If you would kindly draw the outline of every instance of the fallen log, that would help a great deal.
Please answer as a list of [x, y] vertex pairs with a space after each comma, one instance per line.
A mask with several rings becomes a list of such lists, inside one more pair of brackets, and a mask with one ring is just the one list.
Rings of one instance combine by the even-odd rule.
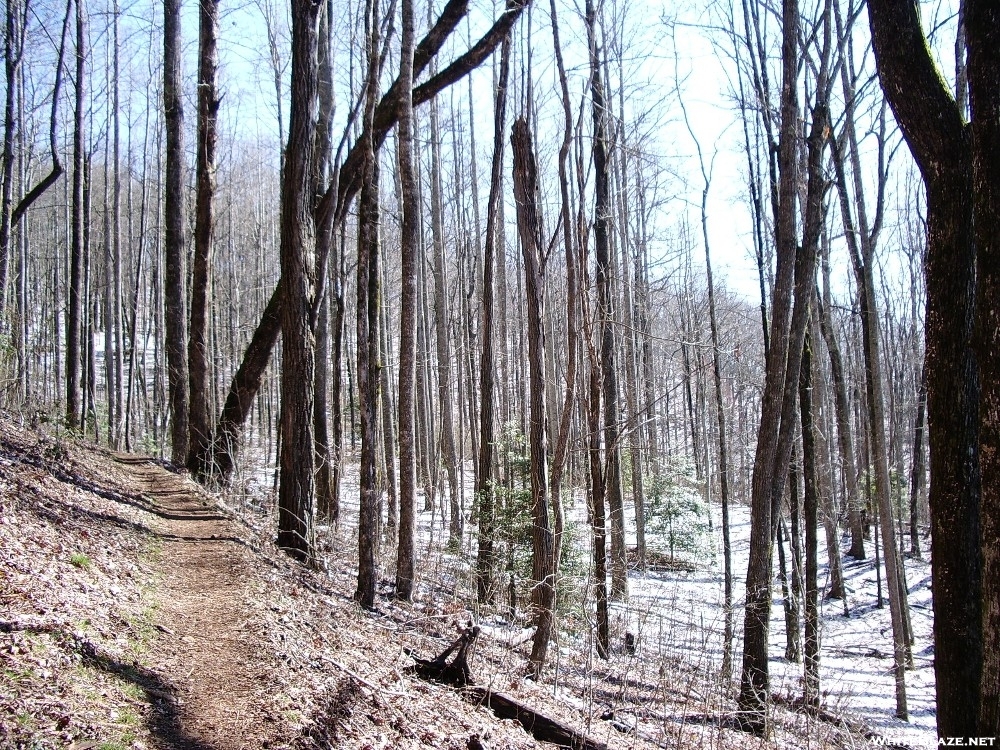
[[[592, 739], [582, 732], [546, 715], [507, 695], [495, 692], [485, 687], [472, 685], [471, 671], [468, 663], [469, 653], [480, 631], [478, 627], [471, 627], [464, 631], [460, 637], [439, 655], [429, 660], [419, 658], [409, 650], [405, 651], [416, 663], [405, 670], [420, 677], [463, 689], [463, 696], [470, 702], [488, 707], [499, 719], [514, 719], [537, 740], [573, 750], [608, 750], [607, 745]], [[448, 662], [453, 653], [455, 658]]]
[[463, 691], [467, 699], [477, 704], [487, 706], [499, 719], [514, 719], [537, 740], [555, 744], [560, 747], [569, 748], [573, 750], [608, 750], [608, 746], [604, 743], [589, 738], [586, 734], [548, 716], [505, 694], [494, 692], [485, 687], [473, 686]]

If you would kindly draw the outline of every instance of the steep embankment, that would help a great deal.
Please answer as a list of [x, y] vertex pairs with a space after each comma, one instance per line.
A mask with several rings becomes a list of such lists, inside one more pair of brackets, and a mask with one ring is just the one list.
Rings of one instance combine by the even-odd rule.
[[[411, 606], [391, 600], [391, 586], [381, 583], [376, 612], [362, 612], [352, 601], [356, 567], [350, 502], [341, 526], [323, 530], [325, 573], [306, 570], [272, 548], [267, 514], [260, 516], [262, 535], [229, 511], [223, 501], [153, 459], [112, 453], [85, 443], [19, 428], [0, 418], [0, 748], [182, 748], [224, 750], [243, 748], [417, 748], [514, 750], [541, 746], [514, 721], [501, 721], [454, 690], [410, 676], [408, 648], [427, 658], [441, 651], [472, 616], [460, 572], [469, 570], [469, 558], [421, 541], [422, 580], [419, 601]], [[863, 731], [776, 707], [776, 737], [763, 743], [734, 729], [732, 692], [707, 670], [653, 646], [628, 649], [617, 645], [609, 662], [593, 661], [586, 610], [564, 616], [562, 640], [550, 650], [553, 667], [540, 684], [523, 679], [526, 657], [525, 618], [484, 628], [472, 665], [475, 679], [588, 736], [597, 748], [699, 748], [848, 747], [857, 743]], [[345, 498], [357, 488], [345, 480]]]
[[291, 564], [231, 517], [218, 502], [187, 479], [146, 458], [112, 454], [76, 441], [56, 440], [3, 423], [0, 440], [0, 747], [142, 748], [383, 747], [465, 747], [472, 734], [491, 737], [495, 747], [532, 747], [536, 744], [518, 728], [467, 705], [448, 690], [400, 676], [404, 660], [393, 624], [359, 613], [345, 593], [328, 587], [329, 581]]

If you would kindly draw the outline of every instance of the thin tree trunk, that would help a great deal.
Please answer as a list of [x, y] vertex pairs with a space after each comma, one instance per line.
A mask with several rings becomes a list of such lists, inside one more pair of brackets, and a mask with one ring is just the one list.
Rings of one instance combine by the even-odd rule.
[[596, 10], [592, 0], [587, 0], [585, 9], [590, 55], [590, 84], [594, 130], [592, 152], [595, 174], [595, 282], [598, 294], [598, 320], [599, 324], [603, 412], [604, 479], [611, 523], [611, 551], [612, 599], [628, 600], [627, 570], [624, 539], [624, 512], [621, 481], [617, 372], [615, 368], [614, 321], [612, 282], [612, 261], [610, 251], [609, 224], [611, 217], [608, 158], [607, 107], [601, 72], [602, 63], [598, 52]]
[[515, 121], [512, 134], [513, 176], [517, 221], [523, 257], [528, 318], [528, 347], [530, 407], [528, 439], [532, 504], [532, 560], [531, 602], [536, 626], [530, 659], [529, 674], [536, 679], [541, 676], [551, 635], [555, 594], [553, 541], [549, 518], [547, 491], [547, 416], [545, 406], [544, 278], [545, 272], [539, 223], [537, 170], [529, 127], [523, 116]]
[[504, 132], [506, 111], [506, 98], [510, 65], [510, 39], [505, 37], [501, 49], [500, 73], [495, 94], [494, 144], [490, 188], [487, 206], [487, 218], [483, 270], [483, 288], [482, 347], [480, 361], [480, 430], [476, 496], [479, 524], [479, 533], [476, 576], [478, 601], [483, 605], [492, 599], [495, 553], [496, 516], [494, 488], [495, 394], [494, 367], [494, 283], [498, 229], [498, 207], [501, 201]]
[[564, 128], [558, 156], [558, 169], [560, 189], [560, 213], [562, 225], [566, 270], [566, 357], [567, 361], [565, 391], [553, 452], [549, 482], [549, 492], [554, 512], [554, 560], [553, 573], [558, 574], [562, 551], [562, 538], [565, 524], [561, 494], [561, 486], [569, 443], [573, 406], [576, 395], [579, 328], [577, 317], [578, 303], [577, 264], [577, 251], [574, 243], [568, 168], [568, 159], [573, 133], [573, 124], [570, 97], [559, 34], [555, 0], [550, 0], [550, 10], [554, 49], [561, 92], [561, 100], [564, 118]]
[[[379, 380], [378, 339], [379, 281], [378, 265], [379, 243], [379, 167], [374, 143], [369, 139], [365, 145], [366, 158], [363, 163], [364, 174], [359, 202], [359, 225], [357, 279], [357, 319], [356, 323], [357, 369], [362, 444], [359, 471], [360, 505], [358, 535], [359, 570], [355, 599], [364, 608], [373, 609], [377, 576], [376, 555], [378, 536], [378, 495], [376, 471], [378, 386]], [[377, 3], [373, 0], [367, 0], [365, 12], [367, 75], [365, 114], [366, 131], [370, 133], [375, 109], [378, 69], [380, 22]]]
[[920, 536], [919, 532], [920, 500], [924, 490], [925, 478], [924, 436], [926, 429], [927, 382], [926, 371], [926, 365], [922, 363], [917, 396], [917, 412], [914, 424], [913, 444], [910, 483], [910, 515], [909, 524], [910, 552], [913, 557], [920, 559], [921, 555]]
[[398, 153], [402, 211], [399, 364], [397, 401], [399, 454], [399, 528], [396, 576], [396, 597], [407, 601], [411, 599], [415, 564], [414, 553], [416, 480], [414, 387], [415, 383], [417, 264], [420, 223], [419, 215], [420, 207], [414, 165], [414, 132], [412, 95], [414, 40], [414, 15], [413, 0], [401, 0], [402, 28], [400, 78], [403, 94], [398, 124]]
[[451, 351], [448, 335], [447, 301], [448, 297], [444, 252], [444, 238], [441, 175], [440, 133], [436, 103], [432, 100], [430, 114], [431, 136], [431, 219], [433, 246], [432, 271], [434, 283], [434, 319], [438, 382], [437, 397], [441, 423], [439, 438], [440, 454], [447, 476], [449, 491], [449, 543], [460, 544], [462, 533], [462, 520], [459, 504], [460, 488], [458, 483], [453, 414]]
[[210, 416], [210, 361], [208, 349], [209, 321], [208, 317], [212, 295], [211, 272], [215, 226], [216, 152], [218, 138], [217, 123], [220, 102], [217, 91], [219, 0], [202, 0], [199, 4], [199, 33], [197, 159], [194, 248], [192, 266], [190, 319], [188, 358], [190, 392], [188, 468], [195, 477], [203, 479], [212, 471], [203, 463], [210, 450], [211, 431]]
[[819, 485], [817, 474], [817, 454], [813, 406], [812, 355], [812, 337], [807, 334], [802, 356], [799, 384], [799, 396], [801, 415], [804, 488], [803, 517], [805, 529], [804, 684], [803, 703], [808, 706], [818, 706], [820, 701], [819, 661], [820, 657], [817, 570], [818, 546], [817, 534]]
[[87, 57], [86, 44], [86, 21], [82, 3], [76, 2], [76, 44], [75, 99], [73, 141], [73, 167], [71, 241], [66, 332], [66, 424], [71, 430], [82, 427], [81, 398], [81, 318], [84, 308], [81, 285], [85, 260], [83, 247], [84, 217], [84, 173], [85, 169], [84, 138], [85, 66]]

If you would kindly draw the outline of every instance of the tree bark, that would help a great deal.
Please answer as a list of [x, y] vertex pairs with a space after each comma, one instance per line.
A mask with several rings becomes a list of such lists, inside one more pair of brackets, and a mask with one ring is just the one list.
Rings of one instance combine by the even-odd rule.
[[436, 103], [431, 101], [430, 123], [431, 128], [431, 219], [433, 246], [432, 273], [434, 282], [434, 293], [433, 297], [435, 340], [437, 359], [437, 396], [440, 418], [439, 446], [440, 458], [445, 468], [449, 490], [449, 543], [456, 546], [461, 543], [463, 521], [460, 510], [460, 500], [461, 488], [458, 481], [454, 428], [451, 350], [448, 335], [447, 301], [448, 297], [444, 252], [444, 237], [441, 177], [440, 133]]
[[549, 520], [547, 490], [547, 418], [545, 404], [544, 280], [545, 264], [542, 252], [538, 212], [538, 187], [537, 170], [529, 126], [523, 117], [515, 121], [511, 140], [513, 157], [513, 178], [517, 220], [523, 258], [528, 319], [529, 407], [529, 430], [528, 439], [532, 504], [532, 561], [531, 600], [536, 627], [530, 659], [529, 674], [536, 679], [541, 676], [551, 635], [555, 590], [553, 563], [553, 538]]
[[931, 486], [929, 492], [932, 534], [936, 692], [939, 737], [977, 737], [983, 652], [982, 627], [982, 551], [980, 542], [979, 381], [972, 346], [976, 276], [972, 215], [973, 200], [970, 137], [954, 99], [945, 88], [928, 50], [917, 7], [903, 0], [870, 0], [868, 7], [877, 67], [883, 90], [921, 172], [927, 192], [927, 304], [925, 329]]
[[210, 367], [208, 347], [209, 313], [211, 302], [211, 275], [215, 217], [214, 200], [216, 185], [217, 120], [220, 101], [217, 91], [219, 0], [202, 0], [199, 4], [199, 37], [197, 162], [194, 248], [192, 269], [190, 321], [188, 352], [190, 395], [188, 468], [196, 478], [203, 479], [209, 475], [211, 469], [203, 463], [208, 454], [211, 437], [210, 410]]
[[181, 0], [164, 0], [164, 110], [166, 131], [164, 209], [165, 237], [164, 245], [165, 261], [164, 294], [166, 325], [166, 346], [171, 438], [171, 457], [174, 464], [182, 467], [188, 458], [188, 419], [189, 413], [186, 286], [187, 278], [184, 185], [183, 107], [181, 92]]
[[807, 334], [802, 356], [799, 384], [799, 397], [801, 413], [804, 490], [803, 517], [805, 528], [804, 685], [803, 703], [808, 706], [818, 707], [820, 702], [820, 684], [819, 675], [820, 645], [817, 573], [818, 543], [817, 536], [819, 484], [817, 466], [816, 429], [813, 410], [812, 345], [811, 337]]
[[280, 262], [284, 291], [281, 308], [282, 358], [281, 387], [281, 436], [278, 497], [278, 546], [299, 561], [311, 564], [316, 556], [313, 523], [315, 494], [314, 392], [315, 384], [315, 345], [313, 325], [313, 309], [316, 287], [315, 250], [316, 246], [315, 223], [311, 203], [318, 79], [317, 58], [317, 5], [309, 0], [292, 0], [291, 101], [289, 123], [289, 137], [282, 183]]
[[84, 126], [85, 107], [86, 20], [82, 3], [76, 2], [76, 46], [75, 95], [73, 149], [73, 167], [71, 240], [66, 332], [66, 423], [69, 428], [76, 429], [82, 427], [81, 400], [81, 318], [84, 307], [81, 285], [85, 260], [84, 249], [84, 183], [85, 179]]
[[604, 468], [602, 473], [611, 520], [611, 551], [612, 599], [628, 600], [628, 588], [624, 538], [624, 513], [621, 477], [619, 434], [618, 381], [615, 366], [614, 319], [609, 224], [611, 217], [608, 158], [607, 107], [597, 40], [597, 18], [594, 2], [588, 0], [585, 7], [588, 42], [594, 135], [592, 149], [595, 179], [595, 209], [594, 225], [595, 247], [595, 280], [598, 296], [598, 315], [602, 387]]
[[397, 405], [398, 413], [397, 423], [399, 448], [399, 528], [396, 575], [396, 597], [407, 601], [411, 599], [414, 573], [415, 498], [416, 489], [414, 383], [415, 378], [416, 282], [420, 220], [413, 150], [414, 136], [412, 90], [414, 42], [414, 15], [413, 0], [401, 0], [402, 23], [400, 85], [403, 91], [398, 126], [398, 153], [402, 211], [399, 363]]
[[476, 494], [479, 527], [476, 575], [478, 601], [482, 604], [492, 599], [493, 577], [495, 562], [494, 542], [496, 519], [494, 500], [495, 383], [494, 376], [494, 279], [498, 225], [498, 209], [501, 199], [504, 133], [506, 112], [506, 98], [510, 65], [510, 41], [508, 36], [502, 41], [500, 71], [495, 95], [494, 138], [490, 188], [487, 206], [487, 220], [483, 267], [483, 285], [482, 348], [480, 358], [480, 430]]
[[772, 544], [776, 519], [772, 510], [782, 491], [788, 459], [781, 455], [782, 432], [790, 435], [791, 427], [783, 417], [783, 403], [787, 384], [797, 383], [799, 354], [792, 346], [789, 333], [796, 252], [795, 219], [795, 194], [798, 177], [796, 152], [798, 112], [797, 86], [799, 13], [796, 0], [782, 0], [782, 68], [781, 127], [779, 146], [780, 177], [778, 211], [776, 218], [777, 255], [764, 389], [752, 481], [750, 549], [747, 575], [743, 662], [739, 701], [741, 726], [763, 736], [767, 731], [767, 704], [769, 693], [768, 644], [771, 596]]
[[[379, 280], [378, 264], [379, 244], [379, 171], [376, 147], [370, 137], [365, 142], [361, 194], [359, 200], [359, 222], [356, 285], [357, 311], [356, 324], [357, 366], [361, 443], [359, 474], [360, 501], [358, 535], [359, 568], [355, 600], [365, 609], [374, 609], [377, 574], [376, 564], [379, 518], [379, 510], [376, 468], [379, 374], [378, 343]], [[365, 116], [366, 131], [370, 134], [376, 103], [380, 44], [379, 35], [380, 21], [377, 1], [367, 0], [365, 10], [365, 30], [367, 66]]]
[[968, 46], [968, 67], [972, 121], [972, 173], [975, 225], [974, 239], [978, 256], [975, 341], [982, 392], [979, 441], [982, 478], [981, 518], [982, 592], [982, 634], [983, 652], [977, 734], [981, 737], [1000, 737], [1000, 380], [1000, 257], [1000, 167], [996, 158], [1000, 145], [1000, 10], [995, 4], [981, 0], [965, 0]]

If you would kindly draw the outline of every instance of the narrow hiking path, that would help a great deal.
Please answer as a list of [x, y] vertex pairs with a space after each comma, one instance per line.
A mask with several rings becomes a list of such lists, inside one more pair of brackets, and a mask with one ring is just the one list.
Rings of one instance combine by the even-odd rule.
[[276, 730], [273, 717], [266, 709], [274, 658], [256, 613], [263, 600], [260, 579], [253, 573], [262, 561], [249, 550], [235, 523], [219, 512], [212, 501], [184, 475], [172, 473], [146, 458], [121, 453], [112, 455], [152, 504], [152, 529], [160, 540], [158, 581], [154, 592], [156, 640], [145, 660], [147, 668], [173, 689], [172, 695], [165, 696], [160, 709], [170, 716], [159, 724], [157, 742], [161, 747], [224, 750], [268, 747]]

